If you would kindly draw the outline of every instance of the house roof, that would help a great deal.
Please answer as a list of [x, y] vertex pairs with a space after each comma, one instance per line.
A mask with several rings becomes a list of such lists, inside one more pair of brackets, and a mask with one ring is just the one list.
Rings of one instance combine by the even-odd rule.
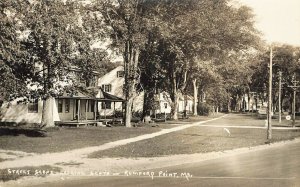
[[103, 98], [99, 98], [98, 100], [102, 100], [113, 101], [123, 101], [125, 100], [121, 98], [116, 96], [103, 91], [103, 95], [104, 97]]
[[118, 102], [122, 102], [125, 100], [121, 98], [103, 91], [103, 89], [101, 88], [99, 88], [100, 93], [100, 97], [96, 97], [95, 94], [96, 96], [95, 91], [97, 90], [91, 90], [80, 88], [76, 88], [76, 94], [71, 95], [66, 92], [64, 92], [62, 96], [57, 97], [57, 98], [66, 99], [76, 99], [89, 100], [106, 101]]
[[[65, 68], [70, 71], [78, 72], [82, 72], [82, 69], [78, 68], [80, 67], [75, 66], [72, 66]], [[97, 71], [92, 71], [92, 74], [97, 75], [101, 74]]]

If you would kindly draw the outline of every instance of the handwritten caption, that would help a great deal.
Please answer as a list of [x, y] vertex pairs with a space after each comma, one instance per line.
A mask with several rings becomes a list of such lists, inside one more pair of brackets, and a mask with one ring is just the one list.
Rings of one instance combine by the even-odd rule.
[[128, 177], [148, 177], [152, 179], [157, 178], [184, 178], [188, 180], [194, 176], [188, 172], [184, 172], [176, 173], [178, 172], [160, 171], [130, 171], [126, 170], [123, 172], [119, 172], [99, 171], [95, 170], [86, 172], [80, 171], [63, 171], [43, 170], [37, 169], [33, 170], [17, 169], [7, 169], [7, 174], [10, 175], [31, 176], [43, 176], [52, 175], [73, 176], [96, 176], [109, 177], [113, 176]]

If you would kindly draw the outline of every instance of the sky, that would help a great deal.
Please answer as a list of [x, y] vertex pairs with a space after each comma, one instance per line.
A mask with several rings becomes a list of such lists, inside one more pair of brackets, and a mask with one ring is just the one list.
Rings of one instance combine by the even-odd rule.
[[263, 33], [263, 39], [267, 41], [268, 44], [275, 43], [283, 43], [292, 45], [296, 46], [300, 46], [300, 0], [236, 0], [239, 2], [248, 6], [252, 8], [255, 15], [256, 27], [259, 30]]

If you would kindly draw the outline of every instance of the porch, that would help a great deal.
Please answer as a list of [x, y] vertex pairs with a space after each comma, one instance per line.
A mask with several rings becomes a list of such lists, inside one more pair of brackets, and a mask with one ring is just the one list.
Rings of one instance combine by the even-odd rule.
[[110, 118], [112, 119], [104, 119], [92, 120], [88, 120], [70, 121], [56, 121], [55, 124], [56, 126], [61, 127], [78, 127], [85, 126], [83, 127], [94, 126], [102, 126], [111, 124], [112, 125], [122, 125], [123, 123], [123, 119], [119, 118], [114, 118], [116, 119]]
[[[59, 117], [60, 120], [54, 123], [58, 126], [68, 126], [73, 127], [88, 126], [90, 125], [95, 126], [111, 124], [123, 124], [123, 114], [119, 119], [116, 115], [115, 110], [116, 103], [120, 102], [123, 103], [124, 101], [123, 99], [105, 92], [102, 92], [99, 98], [98, 98], [80, 93], [75, 96], [62, 96], [56, 98], [56, 104]], [[101, 106], [107, 106], [108, 103], [113, 104], [113, 115], [109, 116], [103, 115], [100, 115], [100, 110], [104, 110], [104, 115], [105, 113], [106, 108], [101, 108]]]

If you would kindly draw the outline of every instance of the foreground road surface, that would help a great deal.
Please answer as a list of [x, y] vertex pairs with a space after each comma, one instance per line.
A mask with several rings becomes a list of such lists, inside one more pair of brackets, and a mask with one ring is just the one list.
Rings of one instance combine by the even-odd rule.
[[[77, 178], [74, 180], [63, 180], [48, 184], [41, 185], [43, 186], [55, 187], [62, 186], [76, 187], [87, 186], [123, 186], [173, 186], [226, 186], [230, 187], [237, 186], [261, 186], [265, 187], [269, 186], [282, 187], [293, 187], [300, 186], [300, 142], [292, 144], [288, 144], [284, 146], [257, 151], [245, 154], [239, 154], [232, 156], [195, 163], [152, 170], [149, 172], [154, 172], [154, 178], [147, 176], [136, 176], [137, 174], [130, 176], [112, 176], [88, 178]], [[189, 173], [188, 177], [180, 177], [181, 173]], [[169, 175], [171, 177], [161, 177], [165, 174]], [[172, 173], [177, 173], [176, 175]]]

